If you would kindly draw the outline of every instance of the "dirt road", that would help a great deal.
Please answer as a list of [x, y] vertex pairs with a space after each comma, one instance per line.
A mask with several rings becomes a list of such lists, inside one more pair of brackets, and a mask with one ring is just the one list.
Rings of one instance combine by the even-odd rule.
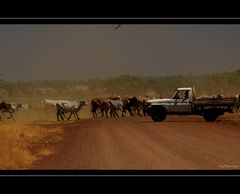
[[86, 119], [71, 123], [65, 125], [65, 140], [55, 145], [57, 153], [38, 161], [33, 164], [32, 169], [240, 169], [240, 122], [223, 120], [211, 123], [205, 121], [200, 117], [182, 116], [170, 116], [163, 122], [154, 122], [148, 117], [136, 117], [132, 118], [128, 117], [115, 119], [109, 118]]

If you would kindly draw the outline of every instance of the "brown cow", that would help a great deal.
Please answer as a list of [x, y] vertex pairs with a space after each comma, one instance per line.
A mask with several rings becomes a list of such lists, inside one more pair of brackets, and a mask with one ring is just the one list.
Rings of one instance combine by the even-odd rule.
[[123, 112], [122, 116], [126, 115], [126, 112], [127, 110], [132, 117], [135, 113], [136, 114], [140, 116], [141, 116], [141, 113], [140, 113], [142, 106], [142, 102], [139, 100], [138, 100], [136, 96], [132, 97], [125, 97], [123, 101]]
[[112, 101], [121, 100], [121, 97], [119, 96], [115, 96], [117, 97], [101, 98], [96, 98], [92, 99], [91, 104], [91, 111], [93, 115], [94, 118], [97, 117], [97, 110], [100, 110], [101, 114], [101, 117], [103, 117], [105, 112], [106, 117], [110, 117], [108, 116], [108, 112], [110, 109], [110, 115], [111, 117], [115, 117], [118, 116], [118, 115]]
[[107, 108], [108, 106], [106, 100], [107, 99], [101, 98], [94, 98], [93, 100], [92, 98], [91, 105], [91, 111], [93, 115], [94, 118], [97, 117], [97, 110], [99, 109], [101, 112], [101, 117], [105, 116], [104, 115], [104, 110], [107, 118], [108, 117], [108, 113], [107, 115], [108, 110]]

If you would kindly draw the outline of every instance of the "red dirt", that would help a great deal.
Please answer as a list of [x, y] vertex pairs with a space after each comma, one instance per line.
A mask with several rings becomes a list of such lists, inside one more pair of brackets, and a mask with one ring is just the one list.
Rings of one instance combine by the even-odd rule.
[[154, 122], [148, 117], [103, 118], [79, 120], [73, 123], [69, 123], [65, 125], [65, 140], [55, 145], [57, 153], [38, 161], [33, 164], [32, 169], [138, 169], [234, 169], [240, 169], [240, 121], [219, 120], [213, 123], [205, 122], [200, 116], [168, 116], [164, 122]]

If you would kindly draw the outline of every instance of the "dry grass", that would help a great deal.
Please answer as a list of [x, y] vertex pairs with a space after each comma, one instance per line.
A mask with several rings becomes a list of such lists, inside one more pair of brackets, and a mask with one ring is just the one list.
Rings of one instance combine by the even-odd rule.
[[[26, 169], [31, 166], [33, 162], [41, 158], [49, 155], [55, 152], [53, 144], [62, 140], [63, 139], [64, 125], [73, 122], [77, 120], [72, 115], [71, 121], [57, 122], [56, 113], [55, 107], [53, 110], [35, 109], [37, 110], [25, 109], [21, 109], [17, 112], [14, 115], [15, 120], [7, 119], [8, 113], [4, 114], [2, 121], [0, 121], [0, 169]], [[89, 105], [83, 107], [79, 114], [80, 118], [83, 119], [91, 117], [89, 107]]]
[[29, 124], [19, 123], [12, 121], [6, 121], [4, 122], [0, 122], [0, 169], [27, 169], [35, 161], [43, 157], [54, 153], [53, 143], [61, 141], [63, 137], [63, 129], [57, 125], [47, 124], [40, 124], [42, 125], [30, 123]]

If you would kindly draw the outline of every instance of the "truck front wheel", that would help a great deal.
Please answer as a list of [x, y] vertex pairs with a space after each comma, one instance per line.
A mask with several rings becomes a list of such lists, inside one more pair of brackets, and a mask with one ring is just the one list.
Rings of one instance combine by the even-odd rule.
[[167, 114], [166, 109], [163, 107], [159, 107], [155, 106], [157, 107], [152, 107], [151, 112], [151, 117], [153, 121], [158, 122], [162, 121], [166, 118]]

